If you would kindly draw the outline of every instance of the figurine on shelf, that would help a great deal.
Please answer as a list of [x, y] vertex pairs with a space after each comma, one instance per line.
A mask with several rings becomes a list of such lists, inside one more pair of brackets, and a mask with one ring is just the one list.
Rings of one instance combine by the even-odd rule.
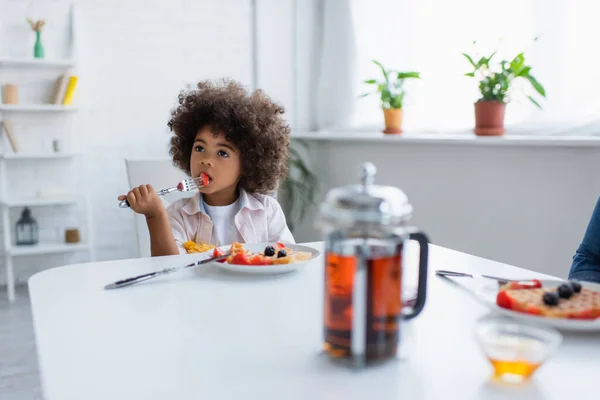
[[16, 227], [16, 245], [33, 245], [38, 243], [38, 225], [35, 219], [31, 215], [31, 210], [27, 207], [25, 207], [20, 218], [17, 222]]
[[59, 139], [55, 139], [52, 141], [52, 145], [54, 153], [60, 153], [61, 151], [61, 143]]
[[42, 29], [45, 24], [45, 20], [41, 19], [37, 21], [33, 21], [33, 20], [27, 17], [27, 22], [29, 23], [31, 28], [36, 34], [36, 41], [34, 47], [34, 58], [38, 58], [40, 59], [44, 58], [44, 48], [41, 41], [41, 33]]
[[65, 242], [68, 243], [79, 243], [80, 241], [80, 232], [78, 228], [69, 228], [65, 230]]

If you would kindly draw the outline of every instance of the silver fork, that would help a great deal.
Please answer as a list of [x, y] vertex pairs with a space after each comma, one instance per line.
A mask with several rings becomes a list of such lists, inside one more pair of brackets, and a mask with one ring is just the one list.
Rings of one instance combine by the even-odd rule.
[[[202, 186], [202, 180], [199, 178], [191, 178], [180, 181], [176, 186], [160, 190], [156, 192], [158, 196], [162, 196], [175, 191], [185, 192], [195, 190]], [[128, 203], [127, 199], [120, 201], [119, 206], [121, 208], [126, 208], [130, 207], [129, 203]]]

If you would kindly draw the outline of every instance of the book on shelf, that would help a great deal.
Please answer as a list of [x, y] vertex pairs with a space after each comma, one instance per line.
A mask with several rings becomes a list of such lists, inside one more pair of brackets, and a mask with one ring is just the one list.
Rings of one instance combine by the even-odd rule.
[[52, 104], [61, 104], [65, 94], [70, 74], [67, 72], [60, 75], [57, 79], [55, 84], [54, 91], [52, 97]]
[[61, 105], [72, 105], [73, 101], [74, 94], [78, 80], [78, 76], [69, 74], [71, 72], [66, 72], [58, 77], [56, 81], [54, 86], [54, 90], [52, 94], [52, 104]]
[[20, 152], [19, 151], [19, 147], [15, 137], [12, 122], [9, 120], [5, 120], [1, 121], [4, 132], [5, 132], [11, 147], [14, 153]]
[[73, 98], [75, 90], [78, 80], [78, 76], [74, 75], [70, 75], [69, 79], [63, 100], [63, 105], [72, 105], [73, 101]]

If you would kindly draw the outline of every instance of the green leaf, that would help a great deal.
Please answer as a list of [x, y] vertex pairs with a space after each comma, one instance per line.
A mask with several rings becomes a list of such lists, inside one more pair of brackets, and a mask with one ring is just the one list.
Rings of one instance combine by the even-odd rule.
[[472, 73], [466, 73], [465, 76], [471, 77], [475, 77], [475, 73], [471, 72]]
[[529, 73], [531, 69], [531, 67], [527, 66], [523, 68], [517, 73], [516, 72], [516, 76], [521, 77], [525, 77], [530, 74]]
[[297, 159], [295, 160], [291, 160], [292, 165], [299, 169], [304, 177], [311, 177], [312, 174], [304, 164], [301, 160]]
[[418, 72], [398, 72], [397, 77], [397, 79], [399, 79], [414, 78], [419, 79], [420, 77], [420, 73]]
[[389, 81], [388, 74], [383, 65], [379, 62], [375, 60], [372, 60], [372, 62], [379, 66], [386, 81], [386, 82]]
[[403, 92], [398, 95], [392, 98], [390, 102], [390, 108], [397, 109], [401, 109], [403, 106], [403, 102], [404, 92]]
[[477, 65], [469, 55], [465, 53], [462, 53], [462, 54], [466, 59], [467, 57], [467, 59], [474, 68], [477, 68]]
[[384, 87], [381, 91], [381, 101], [384, 102], [390, 102], [392, 97], [391, 93], [388, 87]]
[[545, 89], [543, 87], [534, 77], [528, 74], [528, 75], [524, 77], [529, 80], [529, 81], [533, 87], [541, 96], [546, 97]]
[[524, 53], [520, 53], [511, 61], [510, 65], [510, 69], [517, 75], [523, 66], [524, 62]]
[[529, 100], [540, 109], [542, 108], [540, 104], [531, 96], [528, 96]]
[[299, 158], [300, 157], [299, 153], [295, 148], [291, 147], [290, 146], [289, 151], [290, 157], [288, 161], [289, 162], [293, 162], [291, 161], [295, 158]]
[[[304, 139], [295, 139], [294, 137], [293, 142], [294, 143], [296, 143], [300, 145], [305, 148], [309, 148], [311, 144], [310, 142]], [[292, 148], [293, 147], [290, 147], [290, 151]]]
[[476, 65], [476, 69], [479, 69], [480, 67], [485, 66], [489, 68], [489, 63], [493, 57], [496, 53], [497, 52], [494, 52], [488, 57], [487, 58], [482, 56]]
[[364, 83], [369, 84], [375, 84], [378, 82], [374, 79], [369, 79], [371, 80], [365, 80]]
[[376, 93], [374, 92], [367, 92], [369, 93], [364, 93], [359, 96], [359, 98], [362, 98], [370, 95]]

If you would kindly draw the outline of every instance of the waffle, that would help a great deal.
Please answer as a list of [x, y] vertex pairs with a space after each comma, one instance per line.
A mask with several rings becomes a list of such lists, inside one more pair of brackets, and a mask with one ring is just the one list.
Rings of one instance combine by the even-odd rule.
[[[232, 255], [227, 258], [227, 263], [233, 264], [252, 265], [275, 265], [296, 263], [308, 260], [312, 257], [312, 253], [295, 251], [277, 242], [273, 247], [275, 248], [275, 256], [265, 256], [264, 251], [259, 253], [251, 252], [244, 248], [242, 243], [233, 243], [230, 249]], [[278, 258], [277, 253], [282, 250], [285, 251], [286, 255]]]
[[580, 293], [575, 293], [568, 299], [560, 298], [558, 304], [553, 306], [546, 305], [543, 300], [543, 293], [556, 292], [557, 288], [535, 288], [533, 289], [509, 289], [501, 290], [497, 297], [497, 304], [502, 307], [510, 309], [514, 311], [554, 318], [581, 319], [594, 319], [600, 317], [600, 292], [593, 291], [585, 288], [582, 288]]

